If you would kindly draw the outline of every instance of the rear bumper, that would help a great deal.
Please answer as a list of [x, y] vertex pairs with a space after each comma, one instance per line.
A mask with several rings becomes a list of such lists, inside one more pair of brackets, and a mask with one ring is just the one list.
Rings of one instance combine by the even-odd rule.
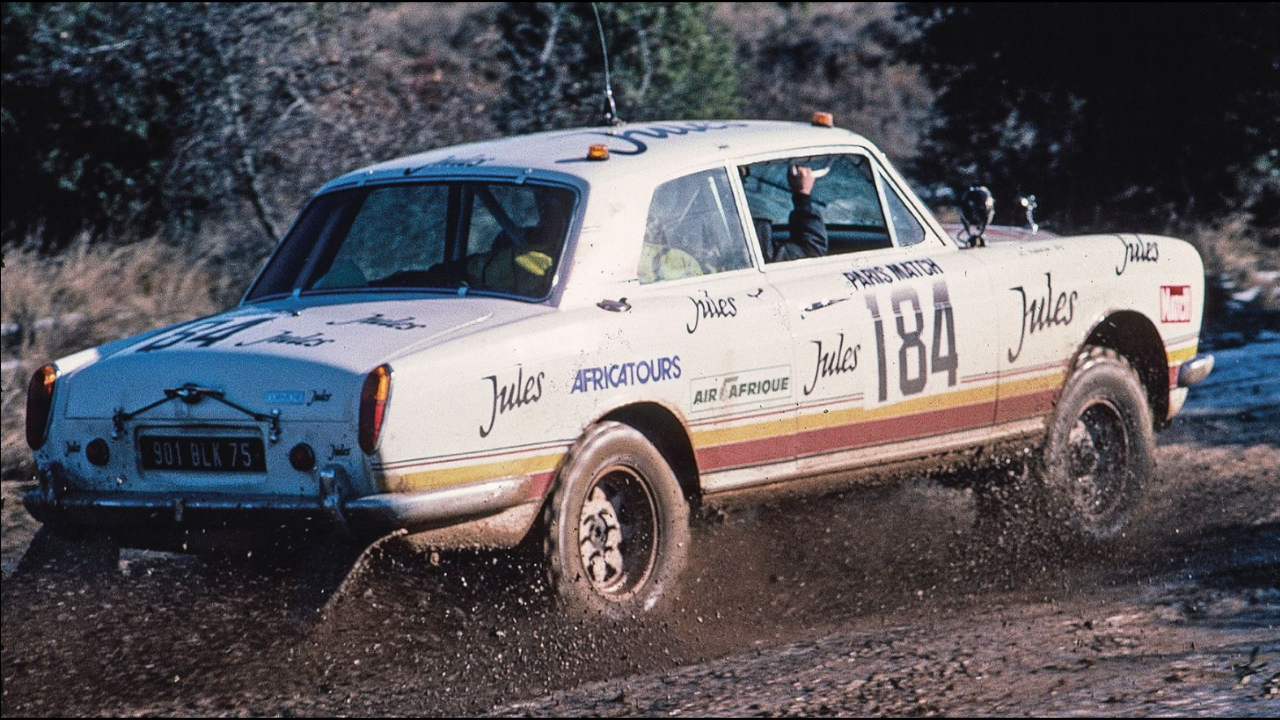
[[415, 532], [450, 526], [499, 514], [529, 501], [532, 482], [528, 476], [495, 479], [461, 486], [410, 493], [391, 493], [345, 499], [338, 489], [344, 484], [336, 478], [322, 479], [319, 497], [281, 496], [239, 496], [202, 493], [156, 493], [88, 492], [69, 489], [58, 464], [41, 471], [39, 487], [25, 494], [24, 505], [31, 515], [42, 522], [120, 531], [126, 544], [166, 546], [165, 538], [219, 530], [270, 533], [292, 530], [329, 532], [363, 538], [379, 537], [400, 530]]

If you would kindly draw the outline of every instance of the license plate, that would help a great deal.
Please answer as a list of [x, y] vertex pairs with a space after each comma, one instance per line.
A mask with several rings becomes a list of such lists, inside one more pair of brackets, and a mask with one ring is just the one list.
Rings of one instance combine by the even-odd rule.
[[140, 438], [139, 445], [142, 468], [152, 470], [217, 472], [266, 472], [264, 444], [262, 438], [244, 437], [204, 437], [147, 435]]

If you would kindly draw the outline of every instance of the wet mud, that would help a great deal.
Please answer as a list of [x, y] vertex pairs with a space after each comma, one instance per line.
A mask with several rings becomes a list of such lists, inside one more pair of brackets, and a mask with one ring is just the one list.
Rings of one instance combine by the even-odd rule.
[[1157, 476], [1130, 531], [1103, 553], [1064, 548], [1014, 549], [976, 528], [971, 494], [922, 480], [703, 516], [695, 521], [689, 567], [673, 608], [626, 624], [563, 616], [544, 588], [536, 553], [528, 548], [500, 554], [378, 552], [320, 619], [300, 618], [291, 606], [301, 569], [251, 558], [217, 560], [128, 550], [109, 568], [60, 557], [37, 569], [17, 569], [36, 527], [18, 507], [22, 484], [4, 483], [2, 715], [649, 715], [660, 714], [788, 715], [861, 714], [1280, 714], [1280, 411], [1204, 413], [1180, 421], [1160, 438]]

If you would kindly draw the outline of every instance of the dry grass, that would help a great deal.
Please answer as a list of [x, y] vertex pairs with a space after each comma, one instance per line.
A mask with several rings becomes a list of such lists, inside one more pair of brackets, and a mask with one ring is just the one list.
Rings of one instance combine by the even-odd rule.
[[0, 304], [5, 331], [0, 343], [4, 364], [0, 415], [4, 478], [21, 477], [30, 471], [30, 454], [25, 444], [24, 425], [26, 381], [37, 366], [82, 349], [169, 323], [215, 312], [229, 304], [246, 283], [241, 271], [219, 272], [223, 264], [215, 254], [192, 255], [189, 251], [152, 240], [115, 248], [93, 247], [83, 243], [55, 259], [25, 252], [6, 253], [0, 292]]
[[1257, 239], [1258, 229], [1252, 226], [1248, 215], [1236, 215], [1217, 224], [1204, 226], [1187, 235], [1186, 239], [1198, 248], [1204, 260], [1206, 275], [1217, 280], [1228, 292], [1239, 293], [1248, 299], [1243, 303], [1258, 312], [1273, 313], [1280, 312], [1280, 252], [1264, 247]]

